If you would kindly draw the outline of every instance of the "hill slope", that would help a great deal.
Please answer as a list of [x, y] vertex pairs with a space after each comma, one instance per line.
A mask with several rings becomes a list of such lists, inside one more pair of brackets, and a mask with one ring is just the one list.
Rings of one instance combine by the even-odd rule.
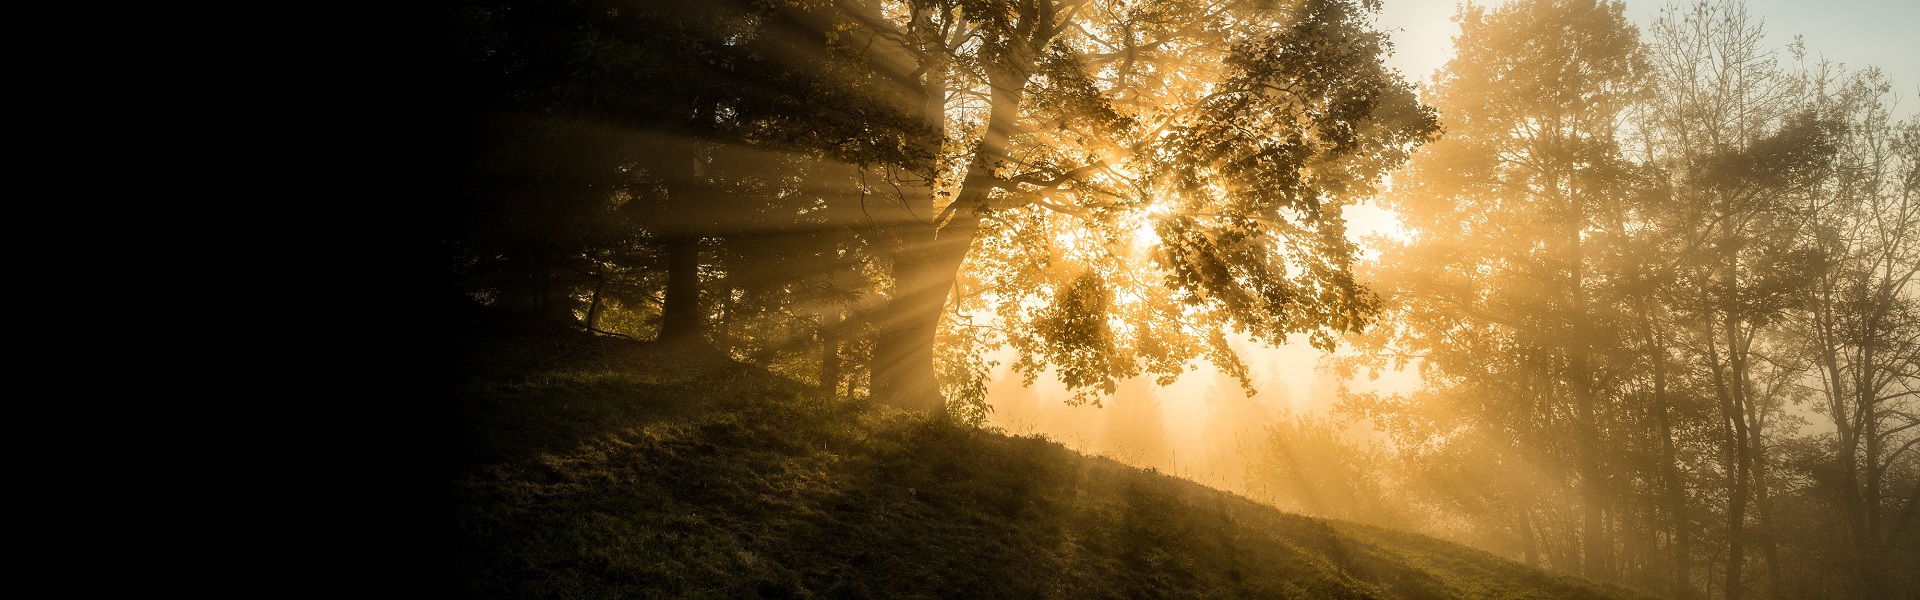
[[1481, 552], [1426, 537], [1292, 515], [1196, 484], [1076, 453], [1045, 439], [1006, 436], [933, 421], [860, 402], [822, 399], [797, 383], [715, 357], [693, 358], [632, 342], [581, 337], [495, 324], [467, 331], [451, 351], [446, 402], [450, 514], [444, 538], [456, 593], [461, 597], [1086, 598], [1635, 598], [1634, 593], [1532, 568]]

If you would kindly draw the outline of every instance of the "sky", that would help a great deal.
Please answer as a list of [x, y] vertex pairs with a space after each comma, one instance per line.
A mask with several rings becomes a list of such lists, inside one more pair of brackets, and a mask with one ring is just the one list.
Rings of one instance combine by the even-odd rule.
[[[1913, 114], [1920, 104], [1916, 87], [1920, 85], [1920, 0], [1746, 0], [1748, 13], [1762, 17], [1770, 46], [1783, 49], [1799, 34], [1804, 41], [1811, 61], [1822, 57], [1857, 69], [1871, 64], [1885, 71], [1902, 100], [1900, 113]], [[1450, 0], [1384, 0], [1378, 24], [1388, 32], [1398, 51], [1385, 62], [1411, 78], [1425, 79], [1449, 57], [1452, 37], [1459, 31], [1451, 19], [1457, 4]], [[1667, 1], [1627, 0], [1626, 15], [1645, 31]], [[1504, 0], [1481, 1], [1490, 7], [1505, 4]]]

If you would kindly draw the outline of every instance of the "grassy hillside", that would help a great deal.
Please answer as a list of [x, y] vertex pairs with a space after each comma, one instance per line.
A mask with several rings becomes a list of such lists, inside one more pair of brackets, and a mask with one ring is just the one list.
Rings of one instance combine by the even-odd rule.
[[1629, 598], [1637, 596], [1423, 536], [1290, 515], [1211, 488], [1077, 453], [1044, 439], [1013, 437], [937, 422], [855, 401], [823, 399], [797, 383], [716, 357], [664, 352], [647, 344], [581, 336], [473, 316], [461, 328], [448, 355], [445, 415], [450, 510], [444, 540], [458, 597], [653, 598], [900, 598], [927, 597], [1046, 598]]

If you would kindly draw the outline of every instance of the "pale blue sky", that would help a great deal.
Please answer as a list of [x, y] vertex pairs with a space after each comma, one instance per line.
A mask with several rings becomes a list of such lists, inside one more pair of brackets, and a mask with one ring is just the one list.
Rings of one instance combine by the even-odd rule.
[[[1803, 36], [1811, 62], [1822, 56], [1856, 69], [1871, 65], [1880, 67], [1888, 76], [1901, 100], [1896, 114], [1915, 114], [1920, 104], [1920, 28], [1920, 0], [1747, 0], [1748, 13], [1763, 17], [1772, 47], [1783, 50], [1796, 34]], [[1384, 0], [1379, 24], [1389, 31], [1398, 52], [1386, 62], [1416, 80], [1424, 80], [1450, 56], [1451, 37], [1459, 32], [1450, 18], [1457, 8], [1454, 0]], [[1664, 0], [1626, 0], [1627, 14], [1644, 30], [1668, 2]], [[1480, 4], [1499, 5], [1503, 0], [1484, 1]]]

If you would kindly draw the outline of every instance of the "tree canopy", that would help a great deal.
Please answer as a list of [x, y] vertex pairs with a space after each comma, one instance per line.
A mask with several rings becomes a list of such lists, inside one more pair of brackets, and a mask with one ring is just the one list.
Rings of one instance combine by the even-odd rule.
[[[1370, 321], [1376, 301], [1351, 273], [1354, 248], [1345, 235], [1342, 208], [1372, 194], [1381, 177], [1436, 131], [1434, 116], [1380, 60], [1388, 42], [1370, 27], [1367, 8], [1352, 1], [1151, 3], [1027, 0], [983, 2], [704, 3], [694, 6], [588, 2], [553, 5], [495, 1], [457, 2], [444, 14], [455, 163], [473, 174], [446, 194], [454, 226], [446, 238], [459, 286], [492, 301], [563, 313], [585, 304], [593, 328], [609, 312], [657, 312], [661, 338], [711, 339], [711, 326], [769, 310], [789, 342], [802, 330], [862, 347], [872, 395], [901, 406], [942, 413], [950, 395], [979, 407], [983, 348], [1011, 343], [1030, 376], [1051, 368], [1069, 385], [1095, 395], [1142, 371], [1171, 378], [1200, 355], [1243, 372], [1224, 340], [1231, 331], [1273, 343], [1301, 333], [1323, 348]], [[960, 318], [989, 312], [1003, 319], [991, 332], [959, 328]], [[744, 335], [721, 346], [780, 346]], [[838, 363], [841, 349], [829, 349], [822, 363]]]

